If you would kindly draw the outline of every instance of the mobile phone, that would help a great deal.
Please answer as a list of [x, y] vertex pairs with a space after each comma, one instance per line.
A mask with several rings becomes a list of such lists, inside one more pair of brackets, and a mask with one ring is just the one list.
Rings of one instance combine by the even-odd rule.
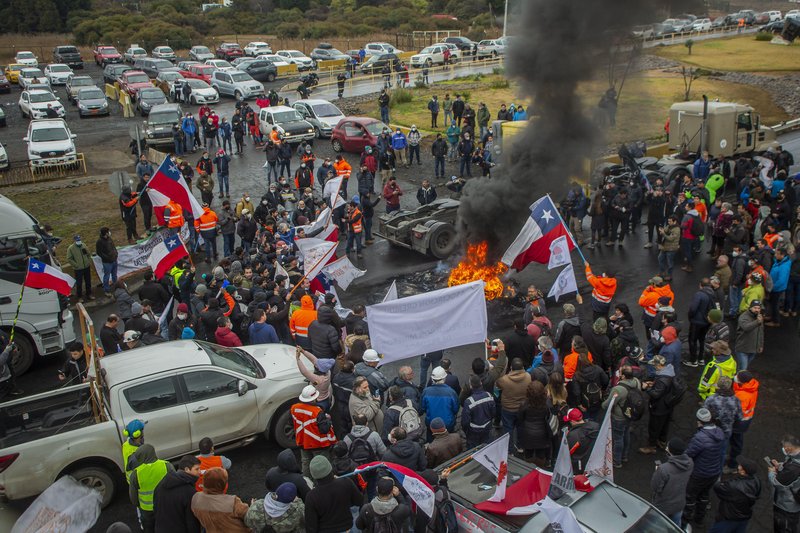
[[766, 456], [762, 459], [767, 463], [768, 467], [773, 467], [772, 461], [770, 457], [768, 456]]

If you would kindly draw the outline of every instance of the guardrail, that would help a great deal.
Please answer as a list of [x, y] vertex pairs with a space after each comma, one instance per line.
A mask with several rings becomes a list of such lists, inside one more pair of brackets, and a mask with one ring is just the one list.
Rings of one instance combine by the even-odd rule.
[[778, 134], [786, 133], [800, 129], [800, 118], [782, 122], [779, 124], [769, 127], [772, 129]]
[[726, 36], [750, 34], [759, 32], [758, 28], [754, 26], [745, 26], [740, 33], [738, 25], [732, 25], [706, 30], [694, 30], [686, 32], [678, 32], [656, 36], [648, 37], [642, 36], [641, 40], [645, 48], [660, 45], [670, 45], [679, 44], [693, 37], [699, 37], [701, 36], [712, 37], [716, 35], [721, 37]]
[[9, 168], [4, 170], [0, 170], [0, 187], [19, 185], [52, 181], [64, 178], [86, 176], [87, 170], [85, 156], [83, 153], [77, 153], [75, 162], [33, 167], [30, 161], [26, 161], [12, 162]]

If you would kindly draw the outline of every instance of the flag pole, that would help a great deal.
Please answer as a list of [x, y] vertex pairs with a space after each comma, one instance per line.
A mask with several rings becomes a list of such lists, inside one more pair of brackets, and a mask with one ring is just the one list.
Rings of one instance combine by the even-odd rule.
[[[560, 211], [556, 207], [556, 212], [560, 221], [564, 226], [572, 242], [579, 254], [584, 263], [588, 263], [577, 242], [572, 234], [572, 233], [562, 217]], [[555, 207], [555, 203], [550, 196], [548, 192], [547, 196]]]
[[[287, 296], [287, 298], [291, 296], [300, 285], [307, 278], [307, 274], [304, 274], [301, 278], [295, 285]], [[326, 258], [327, 254], [325, 254], [315, 263], [310, 271], [313, 271], [319, 265], [322, 260]]]

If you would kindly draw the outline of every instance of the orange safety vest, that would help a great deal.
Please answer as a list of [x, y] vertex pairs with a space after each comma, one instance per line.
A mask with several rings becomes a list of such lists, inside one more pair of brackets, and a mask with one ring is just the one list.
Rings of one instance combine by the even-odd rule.
[[310, 296], [304, 295], [301, 299], [301, 308], [293, 312], [289, 321], [290, 331], [297, 337], [308, 337], [308, 328], [311, 323], [317, 319], [317, 310], [314, 308], [313, 301]]
[[774, 249], [776, 244], [779, 239], [779, 234], [777, 233], [768, 233], [763, 235], [763, 237], [767, 242], [767, 243], [770, 247], [770, 248]]
[[322, 411], [320, 407], [312, 404], [300, 402], [293, 405], [290, 410], [294, 424], [296, 443], [300, 448], [306, 450], [313, 449], [326, 448], [331, 446], [337, 442], [332, 426], [326, 434], [321, 434], [317, 422], [317, 418]]
[[614, 278], [598, 276], [593, 274], [589, 265], [587, 264], [585, 268], [585, 272], [588, 282], [593, 286], [592, 297], [599, 302], [605, 304], [609, 304], [613, 298], [617, 289], [617, 280]]
[[350, 222], [352, 226], [354, 233], [358, 234], [362, 232], [362, 222], [361, 211], [357, 208], [350, 214]]
[[742, 416], [743, 420], [748, 420], [752, 418], [757, 401], [758, 395], [759, 382], [754, 378], [749, 382], [741, 384], [735, 382], [733, 385], [734, 394], [740, 401], [742, 409]]
[[[564, 376], [566, 381], [571, 381], [577, 369], [577, 365], [579, 357], [579, 353], [573, 351], [563, 358], [563, 364]], [[593, 358], [591, 352], [587, 352], [588, 354], [588, 358], [593, 364]]]
[[167, 205], [167, 209], [169, 209], [169, 215], [167, 219], [167, 228], [179, 228], [183, 226], [184, 220], [182, 213], [182, 207], [177, 203], [171, 200]]
[[661, 287], [648, 286], [643, 292], [638, 302], [648, 316], [655, 317], [658, 311], [658, 301], [661, 296], [668, 296], [670, 299], [670, 305], [672, 305], [674, 301], [674, 294], [669, 285], [665, 285]]
[[337, 177], [342, 176], [344, 180], [349, 180], [352, 170], [352, 166], [343, 159], [333, 164]]
[[[222, 461], [220, 456], [204, 456], [198, 455], [197, 458], [200, 462], [201, 473], [196, 482], [195, 485], [197, 492], [203, 492], [203, 481], [205, 472], [212, 468], [218, 467], [219, 468], [224, 468]], [[227, 494], [228, 486], [227, 482], [224, 491]]]
[[308, 164], [313, 162], [316, 159], [312, 152], [312, 154], [303, 153], [301, 156], [301, 162]]
[[708, 211], [703, 201], [700, 201], [699, 196], [698, 198], [695, 207], [701, 219], [705, 223], [708, 218]]
[[204, 212], [199, 218], [195, 220], [194, 225], [196, 230], [203, 231], [209, 231], [215, 229], [218, 221], [217, 215], [209, 208], [204, 208]]
[[273, 142], [276, 145], [281, 143], [280, 137], [280, 133], [276, 130], [274, 130], [270, 132], [270, 138]]

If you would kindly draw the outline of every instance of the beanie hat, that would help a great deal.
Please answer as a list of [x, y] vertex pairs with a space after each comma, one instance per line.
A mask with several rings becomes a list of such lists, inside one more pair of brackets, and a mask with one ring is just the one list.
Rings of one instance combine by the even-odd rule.
[[391, 494], [394, 487], [394, 482], [391, 478], [387, 477], [383, 477], [378, 480], [377, 485], [377, 493], [380, 495], [386, 495]]
[[195, 333], [193, 329], [189, 327], [184, 327], [181, 334], [181, 339], [191, 339], [195, 338]]
[[662, 331], [662, 336], [667, 344], [674, 342], [677, 338], [677, 333], [676, 329], [672, 326], [666, 326]]
[[185, 303], [180, 303], [177, 308], [177, 312], [180, 313], [187, 313], [188, 315], [189, 308], [188, 310], [188, 305]]
[[204, 296], [207, 292], [207, 286], [203, 284], [198, 284], [195, 289], [195, 293], [200, 296]]
[[434, 488], [439, 482], [439, 476], [434, 470], [430, 469], [426, 469], [421, 473], [422, 478], [430, 485]]
[[756, 462], [742, 455], [738, 455], [736, 459], [737, 464], [742, 467], [745, 471], [747, 475], [752, 476], [756, 475], [758, 471], [758, 466]]
[[697, 420], [704, 423], [709, 423], [712, 419], [712, 415], [710, 411], [706, 408], [701, 408], [697, 410], [696, 415]]
[[436, 417], [431, 421], [430, 428], [432, 433], [437, 434], [446, 433], [447, 431], [444, 421], [441, 417]]
[[554, 356], [552, 350], [547, 350], [542, 352], [542, 357], [541, 361], [544, 363], [552, 363], [554, 360]]
[[734, 381], [739, 384], [744, 384], [750, 382], [753, 378], [753, 374], [746, 370], [742, 370], [736, 374]]
[[294, 501], [297, 496], [297, 488], [293, 483], [289, 482], [285, 482], [279, 485], [275, 493], [277, 501], [283, 503], [288, 504]]
[[315, 366], [320, 372], [325, 373], [331, 370], [335, 366], [336, 360], [331, 358], [323, 358], [321, 359], [317, 359]]
[[349, 451], [347, 444], [343, 441], [338, 441], [332, 448], [334, 458], [339, 459], [343, 458], [347, 456]]
[[131, 306], [131, 313], [133, 316], [137, 316], [142, 314], [143, 312], [143, 308], [141, 304], [137, 302], [134, 302]]
[[668, 442], [667, 447], [671, 455], [681, 455], [685, 452], [686, 448], [686, 444], [681, 438], [675, 437]]
[[592, 327], [593, 332], [598, 335], [605, 335], [607, 332], [607, 321], [604, 317], [600, 317], [595, 320]]
[[220, 280], [224, 279], [225, 275], [224, 269], [220, 266], [216, 266], [212, 271], [214, 279], [219, 280]]
[[723, 314], [721, 310], [715, 308], [708, 312], [708, 320], [713, 323], [716, 324], [721, 322], [723, 318]]
[[311, 460], [309, 468], [310, 470], [311, 476], [315, 481], [326, 477], [331, 474], [332, 470], [331, 464], [327, 458], [321, 455], [317, 455]]
[[225, 490], [228, 480], [228, 475], [225, 469], [219, 467], [215, 467], [205, 471], [203, 478], [203, 492], [210, 494], [223, 494]]

